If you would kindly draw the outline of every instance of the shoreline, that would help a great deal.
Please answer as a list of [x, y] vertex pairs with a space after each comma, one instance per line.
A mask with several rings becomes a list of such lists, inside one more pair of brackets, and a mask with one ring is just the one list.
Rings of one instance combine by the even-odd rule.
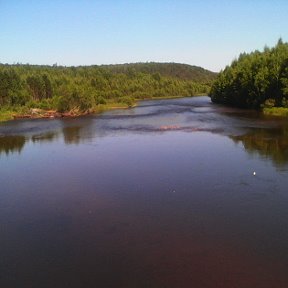
[[77, 109], [73, 109], [69, 111], [61, 112], [52, 109], [48, 110], [37, 108], [31, 108], [23, 112], [23, 110], [18, 112], [14, 110], [10, 110], [0, 111], [0, 123], [4, 123], [8, 121], [18, 120], [25, 119], [53, 119], [70, 118], [79, 117], [92, 114], [97, 114], [102, 113], [106, 111], [112, 110], [133, 108], [138, 106], [138, 102], [142, 101], [157, 100], [173, 99], [182, 98], [189, 98], [203, 96], [207, 96], [203, 94], [199, 95], [187, 96], [164, 96], [154, 97], [136, 100], [132, 106], [128, 106], [127, 104], [121, 103], [113, 103], [101, 104], [96, 107], [82, 112]]
[[[48, 110], [37, 108], [32, 108], [28, 109], [23, 112], [23, 108], [15, 107], [14, 110], [6, 110], [0, 111], [0, 124], [10, 121], [18, 120], [31, 119], [52, 119], [71, 118], [75, 118], [87, 115], [95, 114], [99, 114], [109, 110], [126, 109], [133, 108], [138, 106], [138, 102], [143, 101], [163, 100], [168, 99], [188, 98], [205, 96], [207, 95], [202, 94], [191, 96], [166, 96], [154, 97], [136, 100], [132, 106], [122, 103], [113, 103], [101, 104], [94, 108], [85, 111], [81, 111], [76, 108], [69, 111], [61, 112], [52, 109]], [[288, 108], [280, 107], [274, 107], [272, 108], [263, 108], [260, 112], [264, 115], [270, 117], [276, 116], [280, 118], [283, 117], [288, 117]], [[19, 108], [20, 111], [17, 111], [17, 108]]]
[[284, 117], [288, 117], [288, 108], [282, 107], [272, 107], [270, 108], [263, 108], [262, 113], [266, 116], [271, 116]]
[[[32, 108], [27, 110], [29, 111], [21, 112], [14, 111], [12, 110], [0, 111], [0, 123], [4, 123], [8, 121], [18, 120], [25, 119], [51, 119], [72, 118], [79, 117], [92, 114], [96, 114], [101, 113], [105, 111], [116, 109], [124, 109], [131, 108], [126, 105], [121, 106], [117, 102], [117, 106], [112, 104], [102, 104], [95, 108], [84, 111], [80, 111], [77, 109], [73, 109], [69, 111], [61, 112], [52, 109], [48, 110], [37, 108]], [[136, 105], [131, 106], [135, 107]]]

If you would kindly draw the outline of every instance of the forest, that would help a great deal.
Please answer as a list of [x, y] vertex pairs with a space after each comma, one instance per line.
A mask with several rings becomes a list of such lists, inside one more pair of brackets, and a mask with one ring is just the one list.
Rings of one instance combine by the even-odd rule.
[[280, 39], [273, 48], [265, 47], [263, 51], [256, 51], [249, 53], [243, 53], [228, 66], [218, 74], [199, 67], [185, 64], [169, 63], [159, 63], [153, 62], [110, 65], [99, 65], [70, 67], [54, 65], [52, 66], [21, 64], [0, 64], [0, 120], [12, 119], [16, 115], [30, 114], [31, 109], [41, 109], [45, 111], [56, 111], [60, 113], [71, 112], [80, 114], [94, 112], [113, 107], [132, 107], [137, 100], [160, 98], [179, 97], [209, 94], [213, 102], [242, 108], [263, 109], [266, 114], [283, 115], [288, 114], [288, 45]]
[[54, 65], [48, 66], [16, 64], [14, 65], [0, 64], [0, 113], [3, 118], [11, 118], [11, 111], [17, 114], [26, 113], [29, 109], [38, 108], [48, 110], [55, 110], [60, 112], [71, 111], [76, 111], [80, 112], [89, 111], [97, 111], [98, 107], [121, 106], [133, 106], [136, 100], [164, 97], [190, 96], [208, 93], [216, 74], [200, 67], [171, 63], [137, 63], [133, 64], [90, 66], [68, 67]]
[[211, 100], [214, 102], [244, 108], [261, 108], [288, 107], [288, 44], [279, 39], [278, 43], [273, 48], [265, 47], [263, 52], [255, 51], [251, 53], [243, 53], [220, 73], [212, 86], [210, 93]]

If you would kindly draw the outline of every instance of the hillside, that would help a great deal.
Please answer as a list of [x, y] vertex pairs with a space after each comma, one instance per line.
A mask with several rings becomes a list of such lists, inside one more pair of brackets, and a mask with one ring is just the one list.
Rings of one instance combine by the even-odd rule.
[[134, 64], [70, 67], [56, 66], [25, 65], [19, 64], [14, 65], [0, 64], [0, 114], [7, 115], [7, 111], [16, 110], [26, 111], [25, 114], [33, 108], [41, 108], [47, 110], [55, 110], [61, 112], [72, 111], [95, 111], [99, 108], [123, 105], [130, 106], [137, 100], [165, 97], [177, 97], [192, 96], [202, 94], [207, 94], [210, 89], [215, 74], [202, 68], [182, 64], [164, 63], [138, 63]]
[[149, 62], [145, 63], [135, 63], [127, 64], [105, 65], [99, 66], [105, 68], [114, 73], [125, 73], [137, 72], [149, 74], [159, 73], [161, 76], [180, 79], [181, 80], [189, 80], [202, 83], [206, 82], [210, 82], [216, 79], [217, 73], [207, 70], [201, 67], [186, 64], [172, 63], [166, 63]]

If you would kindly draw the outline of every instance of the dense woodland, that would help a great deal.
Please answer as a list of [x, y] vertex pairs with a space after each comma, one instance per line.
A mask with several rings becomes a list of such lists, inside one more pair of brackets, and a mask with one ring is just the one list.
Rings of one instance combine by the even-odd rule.
[[55, 109], [59, 111], [68, 111], [72, 109], [77, 109], [80, 111], [86, 111], [94, 108], [100, 105], [121, 103], [129, 106], [133, 105], [135, 100], [159, 97], [182, 96], [191, 96], [204, 93], [208, 93], [212, 82], [215, 78], [216, 74], [198, 67], [181, 64], [165, 63], [137, 63], [133, 64], [93, 66], [74, 67], [28, 65], [18, 64], [14, 65], [0, 64], [0, 110], [10, 109], [17, 107], [51, 109]]
[[210, 95], [213, 102], [218, 103], [245, 108], [276, 107], [288, 107], [288, 43], [285, 43], [280, 39], [275, 47], [271, 48], [265, 47], [263, 52], [256, 51], [249, 54], [244, 53], [240, 55], [238, 59], [233, 61], [231, 65], [226, 67], [218, 76], [211, 89]]
[[131, 72], [131, 70], [135, 72], [139, 72], [147, 74], [153, 74], [158, 73], [162, 76], [172, 78], [176, 78], [180, 80], [192, 80], [196, 82], [201, 82], [201, 83], [205, 82], [209, 83], [214, 80], [217, 74], [197, 66], [193, 66], [185, 64], [173, 63], [165, 63], [149, 62], [147, 63], [138, 63], [126, 64], [106, 65], [102, 65], [101, 67], [109, 70], [112, 74], [119, 73], [123, 73], [125, 74]]

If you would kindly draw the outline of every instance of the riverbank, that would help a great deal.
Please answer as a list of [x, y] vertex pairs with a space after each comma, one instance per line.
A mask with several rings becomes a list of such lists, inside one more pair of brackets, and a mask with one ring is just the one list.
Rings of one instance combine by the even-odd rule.
[[288, 108], [280, 107], [273, 107], [271, 108], [265, 108], [262, 110], [264, 115], [275, 116], [277, 116], [288, 117]]
[[[138, 101], [153, 100], [159, 100], [172, 99], [183, 98], [183, 96], [161, 96], [157, 97], [151, 97], [139, 100], [129, 103], [119, 103], [113, 102], [104, 104], [100, 104], [90, 109], [83, 111], [77, 108], [75, 108], [69, 111], [60, 112], [55, 109], [45, 109], [37, 108], [19, 107], [7, 108], [0, 110], [0, 122], [4, 122], [16, 119], [49, 119], [58, 118], [77, 117], [95, 113], [95, 114], [104, 112], [109, 110], [118, 109], [125, 109], [129, 108], [136, 107]], [[204, 95], [200, 95], [190, 96], [191, 97], [205, 96]]]
[[[166, 97], [160, 96], [162, 97], [153, 97], [135, 101], [133, 104], [119, 103], [112, 102], [105, 104], [100, 104], [93, 108], [88, 110], [82, 111], [76, 108], [69, 111], [61, 112], [54, 109], [47, 110], [45, 109], [36, 108], [18, 107], [8, 108], [0, 110], [0, 123], [12, 120], [19, 119], [47, 119], [75, 117], [84, 116], [84, 115], [102, 113], [106, 111], [117, 109], [126, 109], [138, 106], [138, 101], [153, 100], [159, 100], [172, 99], [183, 98], [183, 96], [170, 96]], [[262, 112], [264, 115], [271, 116], [288, 117], [288, 108], [280, 107], [274, 107], [270, 108], [263, 108]], [[195, 97], [204, 96], [206, 95], [197, 95], [189, 97]]]
[[122, 109], [132, 107], [137, 105], [127, 106], [126, 104], [117, 103], [113, 104], [102, 104], [92, 109], [87, 109], [89, 110], [82, 111], [76, 108], [69, 111], [61, 112], [54, 110], [48, 110], [37, 108], [33, 108], [29, 109], [27, 108], [23, 108], [19, 109], [15, 108], [12, 110], [7, 109], [0, 111], [0, 122], [4, 122], [17, 119], [49, 119], [58, 118], [77, 117], [95, 113], [100, 113], [109, 110], [118, 109]]
[[13, 115], [12, 117], [13, 112], [9, 111], [10, 110], [6, 111], [6, 110], [4, 111], [0, 110], [0, 122], [3, 122], [8, 121], [13, 119]]

